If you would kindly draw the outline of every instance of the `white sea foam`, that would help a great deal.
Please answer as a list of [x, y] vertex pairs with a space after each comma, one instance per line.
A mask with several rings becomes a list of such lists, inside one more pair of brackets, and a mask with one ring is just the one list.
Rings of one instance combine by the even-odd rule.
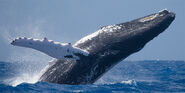
[[14, 87], [22, 83], [29, 83], [33, 84], [37, 82], [39, 78], [39, 77], [38, 73], [32, 74], [28, 73], [24, 73], [19, 76], [11, 78], [5, 81], [8, 83], [8, 84], [14, 86]]
[[137, 84], [135, 80], [123, 80], [125, 81], [121, 81], [121, 83], [132, 85], [136, 86]]

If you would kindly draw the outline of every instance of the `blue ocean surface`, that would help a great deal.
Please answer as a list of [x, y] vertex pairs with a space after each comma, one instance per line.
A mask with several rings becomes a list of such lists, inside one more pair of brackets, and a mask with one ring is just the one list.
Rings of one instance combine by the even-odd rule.
[[39, 92], [48, 93], [67, 93], [71, 92], [84, 93], [92, 93], [96, 92], [103, 93], [121, 93], [126, 92], [124, 93], [133, 92], [158, 92], [162, 93], [171, 92], [185, 92], [185, 61], [167, 61], [151, 60], [147, 60], [145, 61], [123, 61], [121, 62], [109, 71], [102, 77], [96, 82], [94, 84], [82, 85], [76, 85], [56, 84], [44, 82], [34, 82], [34, 77], [35, 77], [33, 73], [39, 72], [42, 68], [37, 68], [40, 67], [35, 64], [36, 65], [31, 66], [31, 64], [24, 64], [13, 62], [0, 62], [0, 93], [41, 93]]

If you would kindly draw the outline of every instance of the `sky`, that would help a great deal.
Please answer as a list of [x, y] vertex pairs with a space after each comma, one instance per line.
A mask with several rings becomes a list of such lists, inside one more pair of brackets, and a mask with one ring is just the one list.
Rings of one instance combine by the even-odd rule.
[[130, 56], [125, 60], [185, 60], [185, 0], [0, 0], [0, 61], [47, 61], [52, 58], [44, 54], [34, 50], [30, 49], [22, 48], [10, 45], [10, 42], [13, 38], [21, 36], [32, 37], [41, 39], [45, 37], [52, 40], [62, 42], [70, 42], [73, 44], [81, 38], [89, 34], [94, 32], [103, 26], [121, 23], [154, 13], [166, 8], [167, 9], [176, 13], [176, 18], [167, 30], [161, 34], [156, 38], [148, 43], [141, 51]]

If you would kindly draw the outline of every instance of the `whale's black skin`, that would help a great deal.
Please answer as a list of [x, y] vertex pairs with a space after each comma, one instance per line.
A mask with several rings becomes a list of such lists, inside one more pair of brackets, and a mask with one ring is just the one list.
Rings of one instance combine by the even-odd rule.
[[[98, 79], [106, 72], [119, 62], [129, 56], [129, 55], [139, 51], [140, 50], [145, 46], [145, 44], [157, 36], [167, 28], [175, 18], [175, 14], [166, 10], [162, 10], [164, 11], [147, 16], [128, 22], [119, 24], [117, 24], [111, 28], [106, 26], [101, 28], [100, 30], [107, 30], [90, 39], [83, 42], [74, 44], [74, 46], [88, 51], [89, 52], [89, 56], [85, 56], [78, 54], [76, 54], [80, 56], [80, 60], [55, 60], [55, 61], [52, 66], [51, 64], [49, 67], [43, 74], [40, 78], [40, 81], [63, 84], [86, 84], [93, 83]], [[152, 15], [157, 15], [154, 19], [146, 21], [148, 17], [149, 20]], [[122, 27], [118, 29], [115, 29], [116, 27], [117, 26]], [[114, 30], [112, 31], [109, 30]], [[111, 31], [109, 32], [106, 31]]]

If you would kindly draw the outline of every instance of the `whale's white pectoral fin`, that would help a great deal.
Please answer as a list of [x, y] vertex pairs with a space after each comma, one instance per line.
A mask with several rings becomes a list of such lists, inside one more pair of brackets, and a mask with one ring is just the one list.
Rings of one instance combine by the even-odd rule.
[[28, 38], [22, 37], [18, 37], [20, 38], [17, 38], [13, 40], [12, 40], [11, 44], [17, 46], [25, 47], [34, 49], [42, 52], [52, 57], [59, 59], [79, 59], [79, 56], [76, 54], [82, 54], [80, 55], [88, 56], [88, 52], [85, 51], [78, 48], [72, 46], [71, 43], [63, 43], [55, 42], [51, 40], [46, 39], [48, 38], [41, 39], [43, 40]]

